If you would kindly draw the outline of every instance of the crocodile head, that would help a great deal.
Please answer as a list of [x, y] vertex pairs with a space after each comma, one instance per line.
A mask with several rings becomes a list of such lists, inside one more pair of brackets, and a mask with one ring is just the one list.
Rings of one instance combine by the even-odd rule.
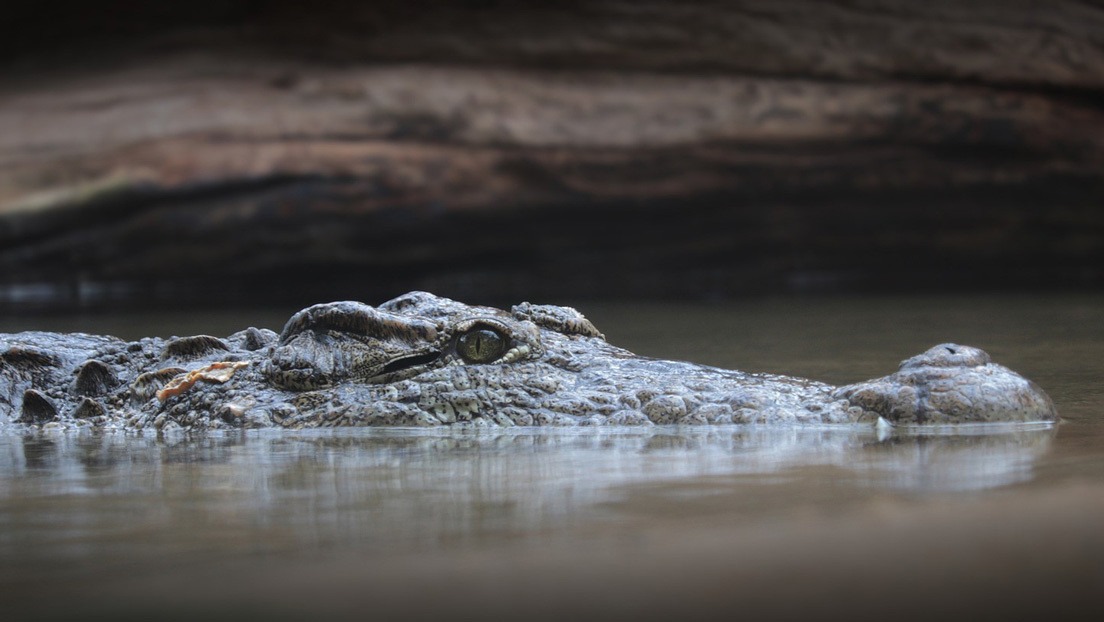
[[992, 363], [983, 351], [965, 346], [941, 345], [904, 362], [896, 374], [842, 388], [799, 378], [734, 371], [686, 363], [645, 358], [608, 344], [595, 326], [573, 308], [523, 303], [508, 310], [471, 306], [423, 292], [414, 292], [374, 307], [350, 301], [313, 306], [293, 315], [258, 367], [276, 400], [265, 400], [274, 423], [284, 425], [580, 425], [670, 423], [830, 423], [886, 420], [893, 423], [944, 423], [1055, 420], [1055, 407], [1037, 386], [1006, 368]]
[[46, 356], [65, 349], [66, 337], [38, 332], [11, 352], [42, 351], [42, 356], [20, 355], [37, 374], [10, 375], [5, 399], [11, 404], [22, 401], [22, 420], [43, 421], [69, 409], [99, 421], [124, 421], [132, 427], [307, 427], [365, 425], [589, 425], [671, 423], [843, 423], [886, 421], [905, 424], [1055, 420], [1055, 407], [1039, 388], [974, 348], [943, 344], [904, 362], [898, 373], [843, 388], [801, 378], [741, 372], [681, 362], [645, 358], [609, 344], [593, 324], [572, 308], [524, 303], [507, 310], [470, 305], [415, 291], [375, 307], [352, 301], [314, 305], [295, 314], [280, 333], [249, 328], [223, 340], [206, 336], [136, 342], [92, 341], [78, 355]]

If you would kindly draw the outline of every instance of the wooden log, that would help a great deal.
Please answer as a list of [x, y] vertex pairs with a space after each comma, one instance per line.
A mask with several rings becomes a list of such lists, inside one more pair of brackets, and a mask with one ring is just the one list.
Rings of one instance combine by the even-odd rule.
[[1099, 283], [1104, 236], [1097, 207], [1104, 195], [1104, 112], [1098, 104], [1104, 54], [1094, 29], [1103, 12], [1086, 3], [1058, 2], [1043, 17], [1028, 3], [907, 3], [882, 1], [762, 3], [587, 3], [581, 16], [547, 9], [482, 11], [450, 5], [415, 14], [388, 4], [390, 12], [315, 15], [317, 28], [294, 29], [296, 12], [287, 5], [244, 32], [224, 23], [200, 32], [164, 30], [68, 68], [48, 59], [15, 61], [0, 96], [0, 283], [151, 283], [166, 279], [189, 291], [210, 283], [264, 290], [275, 280], [325, 275], [335, 294], [366, 277], [380, 294], [421, 285], [463, 294], [696, 295], [812, 286], [1017, 285]]

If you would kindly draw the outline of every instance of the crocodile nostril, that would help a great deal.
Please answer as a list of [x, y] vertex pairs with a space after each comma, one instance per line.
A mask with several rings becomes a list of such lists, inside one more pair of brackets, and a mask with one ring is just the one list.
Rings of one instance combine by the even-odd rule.
[[933, 347], [926, 351], [902, 362], [900, 370], [913, 369], [931, 366], [948, 368], [953, 367], [975, 367], [990, 363], [989, 355], [980, 349], [953, 343], [944, 343]]

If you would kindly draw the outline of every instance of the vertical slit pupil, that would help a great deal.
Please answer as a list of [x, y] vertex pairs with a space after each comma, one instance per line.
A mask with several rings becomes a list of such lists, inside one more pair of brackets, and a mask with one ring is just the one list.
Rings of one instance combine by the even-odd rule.
[[490, 362], [500, 357], [505, 350], [505, 337], [498, 332], [487, 328], [481, 328], [465, 333], [459, 337], [457, 351], [466, 362], [480, 363]]

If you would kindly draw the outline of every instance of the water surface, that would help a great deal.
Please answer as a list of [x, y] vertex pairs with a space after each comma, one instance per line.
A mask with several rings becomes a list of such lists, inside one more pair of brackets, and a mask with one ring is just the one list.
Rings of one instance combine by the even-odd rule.
[[[977, 345], [1046, 388], [1065, 421], [1059, 426], [1011, 426], [887, 434], [863, 427], [674, 427], [606, 429], [264, 431], [171, 437], [117, 433], [10, 433], [0, 436], [0, 607], [20, 617], [188, 618], [419, 617], [433, 615], [528, 618], [800, 616], [874, 618], [964, 614], [1013, 618], [1090, 612], [1104, 587], [1104, 297], [955, 297], [761, 300], [721, 305], [579, 305], [612, 342], [648, 355], [846, 383], [890, 372], [900, 360], [945, 340]], [[2, 319], [0, 332], [35, 328], [137, 335], [226, 334], [250, 324], [279, 329], [291, 309], [204, 315], [160, 314]]]

